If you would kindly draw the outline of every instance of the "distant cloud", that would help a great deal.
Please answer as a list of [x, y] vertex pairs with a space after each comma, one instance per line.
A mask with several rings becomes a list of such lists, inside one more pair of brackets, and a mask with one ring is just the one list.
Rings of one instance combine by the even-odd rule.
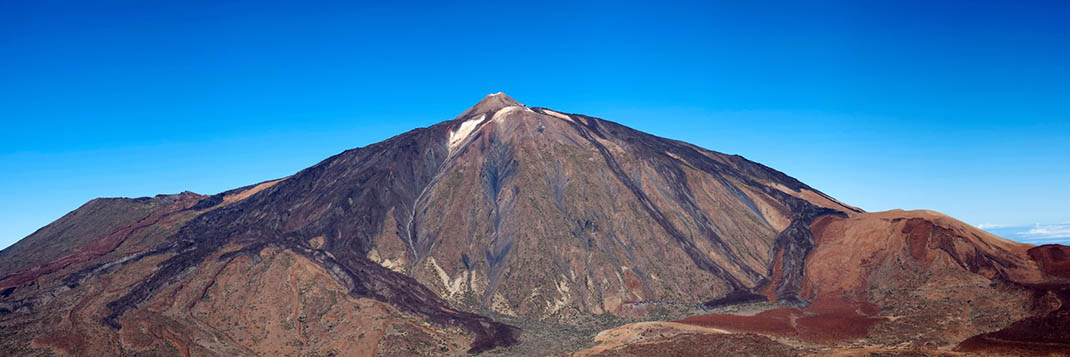
[[1052, 238], [1070, 238], [1070, 223], [1064, 223], [1060, 224], [1054, 224], [1042, 225], [1038, 224], [1026, 231], [1016, 233], [1016, 235], [1027, 238], [1043, 239]]
[[1057, 244], [1070, 245], [1070, 222], [1066, 223], [1052, 224], [1035, 224], [1031, 226], [1023, 226], [992, 224], [981, 224], [976, 227], [1005, 238], [1020, 242], [1034, 244]]

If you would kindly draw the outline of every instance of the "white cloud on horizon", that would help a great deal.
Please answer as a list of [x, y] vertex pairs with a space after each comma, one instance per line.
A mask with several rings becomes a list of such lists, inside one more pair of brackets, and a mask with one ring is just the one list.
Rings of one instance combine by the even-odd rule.
[[1055, 244], [1065, 245], [1070, 246], [1070, 238], [1021, 238], [1017, 239], [1012, 239], [1018, 242], [1036, 245]]
[[977, 225], [978, 228], [1008, 239], [1019, 242], [1039, 245], [1048, 244], [1055, 244], [1070, 245], [1070, 222], [1065, 223], [1051, 224], [1017, 225], [1009, 225], [985, 223]]
[[1060, 239], [1065, 239], [1070, 238], [1070, 223], [1063, 223], [1061, 224], [1048, 224], [1044, 225], [1038, 224], [1034, 225], [1031, 229], [1025, 231], [1014, 233], [1018, 236], [1027, 239], [1043, 240]]

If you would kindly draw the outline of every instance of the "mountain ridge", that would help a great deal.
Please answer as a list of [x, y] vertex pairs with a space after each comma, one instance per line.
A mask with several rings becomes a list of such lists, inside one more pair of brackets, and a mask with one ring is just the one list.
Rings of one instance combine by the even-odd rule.
[[[978, 284], [979, 279], [1033, 285], [1051, 279], [1033, 260], [1042, 259], [1049, 268], [1063, 265], [1055, 249], [1034, 253], [925, 212], [867, 212], [845, 204], [781, 172], [738, 155], [727, 155], [682, 142], [647, 134], [607, 120], [524, 105], [501, 92], [487, 96], [455, 118], [337, 154], [292, 175], [212, 195], [183, 194], [117, 202], [130, 205], [155, 203], [134, 221], [111, 214], [72, 215], [70, 226], [99, 226], [99, 220], [117, 228], [75, 236], [34, 234], [0, 253], [0, 315], [14, 321], [50, 315], [41, 306], [72, 309], [68, 317], [55, 317], [76, 332], [11, 330], [31, 345], [71, 353], [113, 353], [168, 345], [203, 351], [253, 351], [253, 346], [232, 339], [245, 335], [205, 309], [229, 309], [211, 303], [211, 297], [254, 296], [235, 274], [301, 277], [285, 281], [293, 289], [310, 289], [303, 278], [328, 275], [335, 283], [322, 296], [336, 296], [324, 311], [343, 311], [336, 294], [344, 290], [348, 304], [360, 304], [396, 322], [375, 332], [379, 339], [359, 348], [386, 351], [414, 343], [382, 331], [410, 330], [421, 320], [433, 327], [414, 339], [445, 352], [460, 352], [457, 341], [467, 341], [469, 354], [518, 345], [528, 321], [571, 325], [599, 316], [647, 318], [690, 307], [717, 311], [735, 306], [772, 303], [780, 307], [752, 321], [759, 327], [788, 315], [867, 321], [866, 331], [896, 325], [880, 311], [898, 311], [883, 302], [910, 298], [908, 293], [874, 296], [871, 288], [913, 291], [942, 278]], [[67, 244], [55, 253], [21, 261], [2, 259], [44, 239]], [[684, 322], [761, 333], [734, 324], [739, 318], [713, 315]], [[856, 265], [870, 268], [849, 271], [857, 285], [842, 289], [837, 268]], [[319, 304], [275, 292], [297, 312]], [[291, 336], [293, 329], [254, 325], [268, 335]], [[299, 335], [319, 351], [328, 351], [333, 342]], [[197, 342], [196, 334], [232, 336], [229, 342]], [[1005, 318], [1027, 318], [1031, 312], [1016, 304]], [[337, 325], [321, 318], [306, 328], [332, 330]], [[101, 339], [119, 339], [118, 350], [89, 343]], [[946, 334], [947, 341], [970, 337], [971, 328]], [[309, 324], [292, 317], [277, 321], [280, 327]], [[856, 246], [871, 250], [864, 259], [849, 253]], [[996, 293], [999, 288], [979, 284], [976, 291]], [[999, 292], [1016, 302], [1019, 290]], [[1004, 327], [981, 320], [968, 326]], [[838, 344], [842, 337], [813, 340]], [[242, 270], [242, 263], [265, 270]], [[1036, 287], [1036, 294], [1058, 288]], [[122, 289], [108, 289], [121, 280]]]

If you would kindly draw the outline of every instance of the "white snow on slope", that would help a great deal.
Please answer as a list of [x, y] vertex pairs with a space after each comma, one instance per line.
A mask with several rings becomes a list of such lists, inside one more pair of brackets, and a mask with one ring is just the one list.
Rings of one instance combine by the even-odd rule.
[[570, 117], [561, 113], [546, 109], [543, 109], [544, 112], [552, 116], [569, 121], [573, 121]]
[[521, 107], [515, 106], [510, 106], [501, 109], [496, 112], [492, 118], [492, 121], [499, 122], [505, 118], [508, 114], [516, 110], [521, 109]]
[[476, 118], [471, 119], [464, 122], [456, 129], [453, 131], [449, 132], [448, 141], [449, 150], [454, 150], [456, 146], [462, 143], [471, 133], [485, 117], [485, 113]]

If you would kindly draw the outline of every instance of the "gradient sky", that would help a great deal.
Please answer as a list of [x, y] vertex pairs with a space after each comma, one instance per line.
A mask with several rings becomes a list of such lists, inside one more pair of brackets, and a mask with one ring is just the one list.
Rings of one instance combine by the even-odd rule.
[[[489, 93], [503, 91], [525, 104], [602, 117], [658, 135], [749, 158], [777, 168], [841, 200], [872, 211], [897, 208], [937, 210], [1016, 239], [1039, 242], [1070, 236], [1070, 2], [883, 2], [851, 1], [798, 5], [793, 2], [731, 5], [705, 1], [687, 4], [465, 2], [455, 5], [439, 2], [369, 5], [327, 1], [301, 6], [252, 1], [158, 3], [139, 1], [0, 1], [0, 248], [8, 245], [93, 198], [104, 196], [141, 196], [185, 191], [212, 193], [290, 174], [340, 151], [373, 143], [413, 128], [450, 119]], [[1021, 235], [1036, 230], [1061, 234]]]

